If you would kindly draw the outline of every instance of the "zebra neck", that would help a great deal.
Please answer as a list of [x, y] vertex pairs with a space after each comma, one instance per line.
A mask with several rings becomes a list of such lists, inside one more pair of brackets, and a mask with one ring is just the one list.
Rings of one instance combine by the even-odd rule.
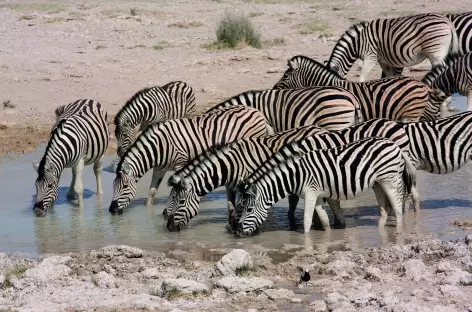
[[133, 129], [138, 125], [143, 122], [146, 118], [145, 113], [144, 114], [145, 109], [141, 109], [137, 108], [137, 104], [136, 102], [132, 102], [131, 104], [124, 108], [119, 117], [118, 116], [121, 126], [125, 120], [129, 120], [129, 126], [132, 130]]
[[435, 88], [439, 89], [444, 92], [446, 96], [450, 96], [455, 93], [461, 93], [458, 89], [457, 81], [456, 80], [456, 76], [453, 71], [456, 69], [452, 67], [451, 67], [437, 77], [432, 83], [432, 87]]
[[[272, 205], [285, 198], [292, 194], [296, 194], [296, 188], [295, 181], [293, 179], [295, 175], [291, 169], [287, 172], [271, 174], [267, 174], [254, 183], [256, 187], [260, 190], [263, 195], [263, 200], [266, 205]], [[284, 179], [283, 175], [287, 176]]]

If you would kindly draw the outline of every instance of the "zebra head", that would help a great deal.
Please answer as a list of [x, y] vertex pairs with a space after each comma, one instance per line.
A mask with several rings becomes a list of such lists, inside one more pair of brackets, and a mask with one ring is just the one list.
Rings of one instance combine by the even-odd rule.
[[305, 83], [304, 75], [306, 74], [302, 70], [300, 62], [301, 62], [301, 58], [297, 57], [293, 57], [287, 61], [288, 68], [285, 72], [280, 80], [274, 85], [273, 89], [287, 89], [303, 87], [307, 87], [310, 86]]
[[441, 107], [446, 99], [448, 98], [448, 95], [439, 89], [429, 89], [429, 96], [428, 101], [426, 105], [420, 118], [420, 121], [433, 121], [439, 119], [441, 116]]
[[134, 137], [132, 121], [129, 119], [125, 119], [123, 120], [119, 120], [115, 121], [115, 135], [117, 142], [117, 153], [120, 158], [124, 155], [125, 151], [131, 146], [134, 140]]
[[123, 214], [123, 209], [127, 207], [131, 200], [136, 194], [137, 183], [138, 177], [134, 176], [132, 172], [130, 164], [124, 160], [118, 166], [116, 173], [116, 177], [113, 182], [114, 192], [109, 210], [111, 214]]
[[40, 163], [33, 162], [33, 167], [38, 174], [35, 184], [36, 190], [36, 196], [35, 203], [33, 209], [35, 213], [39, 216], [45, 215], [48, 209], [52, 206], [58, 195], [58, 190], [59, 176], [55, 168], [53, 163], [48, 158], [44, 157]]
[[260, 193], [256, 186], [256, 185], [243, 182], [238, 186], [238, 198], [235, 209], [236, 219], [236, 235], [240, 237], [248, 236], [257, 230], [262, 223], [266, 220], [267, 216], [268, 207], [264, 207]]
[[194, 217], [198, 214], [200, 198], [195, 191], [191, 183], [190, 183], [184, 178], [177, 176], [171, 176], [168, 184], [173, 187], [170, 194], [164, 216], [167, 220], [167, 227], [169, 231], [180, 231], [181, 227], [185, 225]]

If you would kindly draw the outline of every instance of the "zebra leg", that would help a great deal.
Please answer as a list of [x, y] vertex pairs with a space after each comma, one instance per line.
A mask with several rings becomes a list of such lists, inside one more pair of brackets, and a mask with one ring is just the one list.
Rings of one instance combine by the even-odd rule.
[[84, 165], [84, 159], [80, 159], [76, 166], [75, 167], [76, 174], [75, 175], [75, 179], [74, 190], [77, 195], [78, 203], [79, 207], [83, 207], [83, 180], [82, 176]]
[[75, 167], [72, 167], [72, 177], [70, 186], [67, 193], [66, 198], [69, 200], [73, 200], [76, 198], [76, 194], [74, 189], [75, 187], [76, 175], [76, 171]]
[[102, 181], [102, 177], [103, 165], [102, 167], [103, 161], [103, 156], [102, 156], [94, 162], [93, 168], [96, 179], [97, 189], [97, 194], [100, 198], [103, 194]]
[[375, 194], [379, 206], [380, 218], [378, 223], [378, 227], [381, 228], [385, 227], [385, 226], [387, 219], [387, 208], [388, 200], [381, 186], [376, 182], [373, 186], [373, 190]]
[[147, 207], [152, 206], [153, 199], [157, 192], [160, 184], [166, 172], [161, 170], [157, 168], [154, 168], [148, 196], [147, 203]]
[[235, 229], [235, 221], [236, 223], [235, 216], [235, 210], [234, 212], [235, 206], [235, 198], [236, 192], [231, 188], [227, 186], [226, 187], [227, 196], [228, 214], [228, 224], [227, 222], [226, 228], [229, 233], [233, 233]]
[[299, 197], [300, 196], [291, 194], [288, 198], [289, 203], [289, 207], [288, 216], [289, 222], [292, 228], [295, 222], [295, 218], [294, 215], [299, 199]]
[[469, 90], [468, 93], [467, 109], [467, 111], [472, 111], [472, 90]]
[[330, 230], [329, 219], [322, 205], [323, 203], [322, 198], [318, 198], [317, 194], [312, 191], [306, 191], [305, 196], [304, 224], [304, 231], [305, 233], [309, 232], [311, 228], [314, 211], [316, 210], [321, 220], [321, 222], [325, 230]]
[[401, 233], [403, 226], [402, 212], [403, 194], [403, 182], [396, 186], [390, 183], [386, 183], [381, 186], [387, 199], [391, 206], [391, 209], [394, 211], [396, 220], [396, 233]]
[[340, 203], [340, 201], [338, 200], [327, 199], [327, 201], [333, 213], [334, 221], [334, 226], [338, 228], [345, 228], [346, 224], [344, 218], [341, 208]]
[[363, 62], [363, 63], [359, 79], [359, 82], [363, 82], [366, 81], [366, 80], [373, 69], [377, 62], [378, 61], [374, 58], [367, 57]]

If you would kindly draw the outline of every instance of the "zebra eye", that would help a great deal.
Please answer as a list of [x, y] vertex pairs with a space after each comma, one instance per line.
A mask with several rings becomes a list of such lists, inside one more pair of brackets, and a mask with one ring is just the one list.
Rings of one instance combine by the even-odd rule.
[[51, 182], [49, 185], [48, 183], [48, 188], [52, 188], [53, 186], [53, 184]]
[[247, 210], [248, 213], [252, 213], [254, 208], [252, 207], [248, 207]]
[[127, 184], [123, 184], [123, 188], [128, 188], [129, 185]]
[[186, 202], [185, 201], [184, 199], [180, 199], [179, 202], [180, 205], [182, 205]]

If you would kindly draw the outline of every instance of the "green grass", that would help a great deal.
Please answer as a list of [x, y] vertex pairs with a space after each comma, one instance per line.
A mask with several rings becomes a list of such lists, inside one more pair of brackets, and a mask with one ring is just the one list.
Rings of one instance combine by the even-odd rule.
[[249, 45], [255, 48], [261, 48], [261, 36], [254, 28], [248, 17], [242, 14], [230, 13], [226, 12], [220, 21], [216, 30], [216, 36], [217, 40], [213, 43], [207, 44], [205, 46], [206, 48], [218, 50], [224, 48], [235, 48], [242, 45]]
[[13, 268], [7, 271], [4, 275], [5, 279], [3, 284], [3, 288], [13, 287], [11, 286], [13, 286], [11, 282], [11, 277], [15, 276], [19, 278], [21, 278], [26, 270], [29, 269], [29, 266], [24, 264], [16, 264]]
[[203, 25], [203, 23], [199, 21], [191, 21], [189, 22], [178, 22], [167, 25], [167, 27], [174, 28], [183, 28], [187, 29], [190, 28], [195, 28], [199, 27]]
[[94, 48], [97, 50], [104, 49], [108, 48], [106, 46], [102, 45], [98, 45]]
[[168, 41], [163, 40], [161, 41], [156, 44], [152, 46], [152, 49], [157, 50], [162, 50], [168, 47], [170, 47], [170, 45]]
[[46, 23], [56, 23], [63, 22], [64, 20], [64, 18], [60, 17], [55, 17], [57, 18], [53, 18], [46, 20]]
[[311, 20], [301, 24], [297, 25], [296, 28], [299, 28], [299, 33], [303, 35], [308, 35], [317, 33], [318, 34], [326, 36], [332, 36], [333, 34], [329, 26], [326, 22], [319, 20]]
[[201, 296], [207, 296], [211, 293], [207, 291], [202, 292], [198, 292], [186, 293], [180, 291], [176, 288], [174, 287], [167, 291], [164, 297], [166, 299], [170, 301], [182, 298], [185, 299], [190, 299], [195, 298]]
[[252, 12], [248, 14], [248, 17], [252, 18], [255, 17], [261, 16], [265, 14], [262, 12]]
[[255, 271], [255, 266], [246, 264], [236, 268], [235, 273], [238, 276], [246, 276], [250, 274], [250, 273]]

